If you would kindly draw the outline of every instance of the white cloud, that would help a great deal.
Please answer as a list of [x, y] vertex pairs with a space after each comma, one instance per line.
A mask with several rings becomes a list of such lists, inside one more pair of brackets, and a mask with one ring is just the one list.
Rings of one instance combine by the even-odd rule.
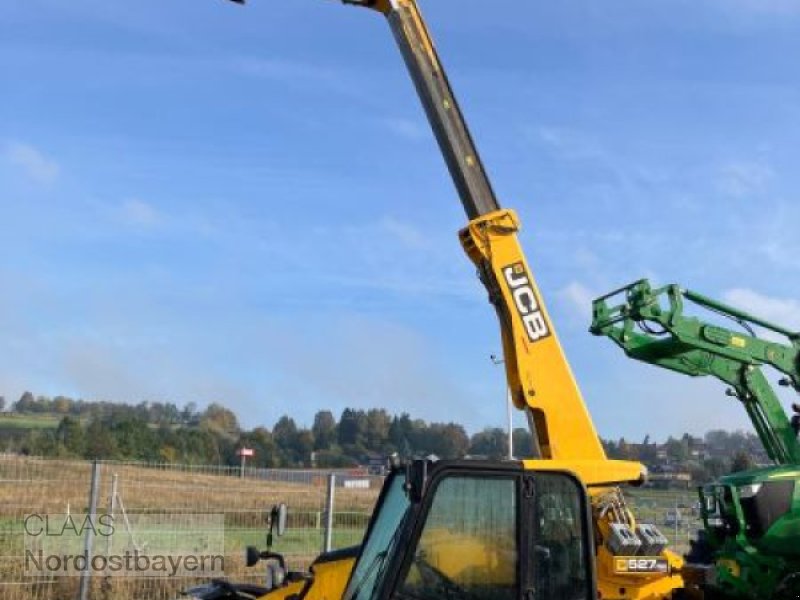
[[60, 174], [60, 167], [57, 162], [47, 157], [36, 148], [28, 144], [13, 142], [6, 145], [5, 158], [11, 164], [21, 169], [27, 177], [38, 183], [47, 184], [54, 182]]
[[592, 302], [598, 295], [581, 283], [576, 281], [573, 281], [559, 291], [559, 297], [566, 301], [581, 317], [588, 317], [591, 313]]
[[720, 170], [717, 180], [717, 187], [724, 193], [737, 198], [750, 197], [765, 192], [774, 175], [774, 171], [770, 166], [759, 162], [738, 162], [725, 165]]
[[723, 295], [724, 301], [733, 306], [749, 312], [754, 315], [788, 328], [800, 329], [800, 301], [792, 299], [767, 296], [746, 288], [736, 288], [726, 291]]
[[135, 198], [124, 201], [119, 210], [120, 218], [128, 225], [141, 228], [151, 228], [159, 225], [162, 221], [162, 217], [155, 207], [141, 200]]

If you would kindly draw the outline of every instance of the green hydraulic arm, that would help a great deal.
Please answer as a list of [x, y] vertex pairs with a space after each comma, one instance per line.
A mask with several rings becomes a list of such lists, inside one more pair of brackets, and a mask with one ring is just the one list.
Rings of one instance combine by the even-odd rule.
[[[763, 373], [763, 366], [772, 367], [786, 376], [779, 383], [800, 392], [800, 334], [673, 284], [654, 289], [647, 280], [641, 280], [596, 299], [593, 303], [593, 320], [590, 330], [593, 334], [607, 336], [624, 350], [629, 357], [691, 376], [712, 376], [730, 385], [727, 393], [742, 402], [769, 457], [779, 465], [800, 465], [800, 446], [795, 428], [783, 408], [773, 388]], [[685, 314], [686, 305], [707, 310], [730, 319], [739, 324], [743, 331], [729, 329]], [[768, 340], [757, 336], [753, 325], [787, 339], [785, 343]]]

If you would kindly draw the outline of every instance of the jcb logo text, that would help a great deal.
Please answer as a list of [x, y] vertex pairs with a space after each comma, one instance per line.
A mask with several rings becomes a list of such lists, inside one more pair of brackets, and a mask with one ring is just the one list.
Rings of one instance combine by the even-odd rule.
[[515, 306], [523, 323], [530, 341], [536, 342], [550, 335], [549, 326], [543, 314], [540, 303], [533, 289], [531, 279], [522, 263], [518, 262], [503, 268], [502, 272], [512, 294]]

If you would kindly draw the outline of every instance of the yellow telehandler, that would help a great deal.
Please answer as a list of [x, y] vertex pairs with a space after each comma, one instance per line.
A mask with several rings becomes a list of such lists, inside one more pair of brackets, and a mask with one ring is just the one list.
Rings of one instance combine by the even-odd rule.
[[667, 549], [667, 541], [654, 525], [637, 522], [618, 486], [643, 483], [647, 473], [641, 463], [608, 460], [516, 235], [521, 227], [515, 213], [499, 204], [415, 0], [341, 0], [385, 15], [403, 56], [470, 222], [459, 233], [460, 242], [476, 269], [499, 319], [508, 385], [515, 405], [527, 415], [535, 444], [531, 460], [496, 462], [474, 461], [418, 461], [395, 466], [386, 481], [362, 546], [319, 556], [308, 574], [295, 574], [263, 596], [268, 600], [372, 600], [407, 597], [411, 600], [579, 600], [656, 600], [670, 598], [682, 587], [682, 559]]

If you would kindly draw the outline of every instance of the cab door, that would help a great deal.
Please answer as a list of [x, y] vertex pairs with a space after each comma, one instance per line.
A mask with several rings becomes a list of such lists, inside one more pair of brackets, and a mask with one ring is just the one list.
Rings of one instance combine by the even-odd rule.
[[407, 545], [388, 597], [399, 600], [590, 600], [595, 598], [592, 562], [592, 546], [585, 492], [579, 482], [567, 474], [525, 472], [516, 462], [492, 467], [463, 466], [432, 473], [421, 502], [416, 525]]

